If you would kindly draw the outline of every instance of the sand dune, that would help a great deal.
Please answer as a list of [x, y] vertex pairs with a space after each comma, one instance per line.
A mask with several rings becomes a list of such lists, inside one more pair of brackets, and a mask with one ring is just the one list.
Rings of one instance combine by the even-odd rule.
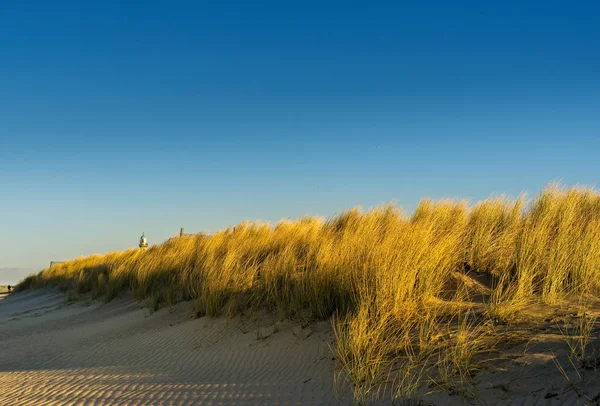
[[[293, 322], [279, 322], [264, 314], [259, 323], [254, 318], [237, 316], [234, 320], [191, 318], [191, 304], [182, 303], [173, 309], [163, 309], [151, 314], [144, 304], [122, 296], [107, 304], [87, 301], [65, 304], [63, 294], [53, 290], [34, 290], [0, 298], [0, 405], [258, 405], [317, 405], [352, 404], [351, 391], [347, 387], [339, 397], [334, 389], [335, 363], [329, 348], [334, 339], [329, 321], [304, 328]], [[495, 357], [498, 362], [478, 373], [469, 392], [461, 393], [429, 386], [425, 390], [421, 405], [594, 405], [600, 403], [600, 382], [595, 371], [585, 372], [585, 376], [578, 376], [565, 357], [565, 347], [555, 335], [547, 335], [506, 350]], [[558, 371], [553, 360], [556, 355], [566, 370], [568, 380]]]
[[141, 304], [127, 298], [117, 299], [108, 304], [77, 303], [66, 306], [62, 294], [48, 290], [27, 292], [9, 297], [0, 303], [0, 341], [2, 345], [0, 368], [0, 404], [22, 405], [119, 404], [137, 405], [222, 404], [338, 404], [333, 388], [333, 362], [328, 345], [333, 339], [329, 323], [325, 322], [305, 329], [291, 322], [277, 323], [262, 319], [263, 326], [241, 317], [228, 321], [190, 318], [190, 308], [184, 303], [173, 310], [164, 309], [152, 314]]

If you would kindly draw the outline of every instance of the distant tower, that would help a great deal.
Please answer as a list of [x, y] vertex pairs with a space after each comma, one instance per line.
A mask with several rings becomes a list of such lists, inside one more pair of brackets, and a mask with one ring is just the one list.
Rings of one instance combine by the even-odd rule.
[[148, 246], [147, 238], [145, 237], [144, 232], [140, 238], [139, 248], [142, 249], [146, 249]]

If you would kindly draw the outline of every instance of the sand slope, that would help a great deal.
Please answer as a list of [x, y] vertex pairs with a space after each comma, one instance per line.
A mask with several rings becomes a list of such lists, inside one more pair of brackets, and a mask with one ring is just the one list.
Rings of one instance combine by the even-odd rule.
[[[232, 320], [192, 318], [190, 304], [183, 303], [172, 309], [163, 309], [151, 314], [144, 304], [122, 296], [108, 304], [86, 301], [65, 305], [63, 294], [53, 290], [35, 290], [0, 298], [0, 405], [253, 405], [317, 405], [352, 404], [351, 393], [347, 385], [339, 399], [334, 389], [335, 363], [329, 348], [334, 339], [330, 323], [324, 322], [304, 328], [293, 322], [278, 322], [263, 314], [260, 325], [251, 318], [239, 316]], [[597, 370], [578, 371], [569, 364], [565, 344], [550, 330], [525, 343], [508, 347], [493, 357], [497, 360], [481, 370], [473, 379], [473, 384], [466, 392], [429, 386], [423, 389], [421, 405], [600, 405], [600, 376]], [[555, 357], [565, 369], [568, 379], [559, 372], [554, 361]], [[389, 398], [379, 404], [390, 404]]]
[[337, 404], [333, 388], [334, 364], [328, 345], [333, 339], [330, 326], [327, 322], [303, 329], [292, 322], [274, 323], [264, 319], [262, 327], [247, 318], [209, 320], [190, 318], [189, 306], [183, 304], [172, 310], [164, 309], [152, 314], [142, 304], [126, 298], [120, 298], [106, 304], [88, 302], [65, 305], [63, 295], [51, 290], [19, 293], [0, 301], [0, 404], [22, 405], [121, 404], [135, 405], [224, 404]]

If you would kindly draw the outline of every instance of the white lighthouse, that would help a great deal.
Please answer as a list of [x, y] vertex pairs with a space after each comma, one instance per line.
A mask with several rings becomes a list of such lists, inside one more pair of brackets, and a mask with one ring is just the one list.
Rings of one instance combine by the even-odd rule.
[[140, 238], [139, 248], [142, 249], [146, 249], [148, 246], [147, 238], [145, 236], [143, 232], [142, 235]]

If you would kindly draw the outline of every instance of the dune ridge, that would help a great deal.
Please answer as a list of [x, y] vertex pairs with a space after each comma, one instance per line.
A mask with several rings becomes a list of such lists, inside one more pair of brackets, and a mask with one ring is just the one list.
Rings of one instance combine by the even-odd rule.
[[[422, 201], [410, 217], [390, 204], [365, 212], [354, 208], [328, 220], [307, 217], [292, 221], [284, 220], [275, 225], [246, 222], [210, 236], [201, 234], [179, 236], [144, 250], [131, 250], [79, 258], [57, 264], [24, 280], [16, 287], [19, 292], [47, 286], [59, 287], [69, 301], [89, 297], [108, 302], [127, 291], [153, 311], [188, 302], [196, 318], [224, 316], [227, 321], [244, 314], [277, 314], [278, 318], [309, 324], [331, 319], [335, 341], [332, 351], [340, 374], [333, 374], [336, 382], [349, 381], [353, 398], [360, 403], [388, 399], [416, 404], [434, 387], [469, 399], [479, 388], [474, 378], [490, 365], [501, 349], [531, 344], [541, 332], [552, 330], [570, 350], [566, 366], [572, 366], [581, 384], [589, 368], [600, 366], [597, 308], [600, 296], [600, 193], [591, 188], [577, 187], [566, 188], [553, 183], [534, 199], [493, 197], [471, 206], [467, 201]], [[553, 356], [556, 369], [573, 385], [563, 361]], [[554, 317], [568, 308], [571, 314]]]

